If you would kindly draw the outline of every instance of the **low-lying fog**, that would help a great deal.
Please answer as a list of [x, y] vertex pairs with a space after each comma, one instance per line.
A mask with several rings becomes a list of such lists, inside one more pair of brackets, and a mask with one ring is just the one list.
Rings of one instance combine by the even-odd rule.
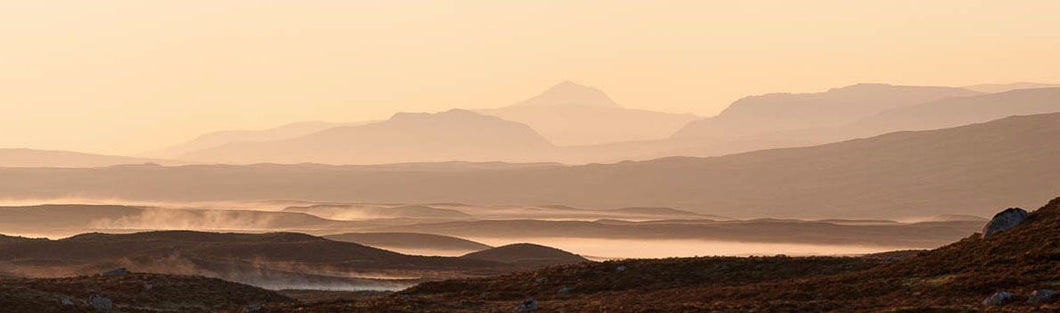
[[521, 242], [540, 244], [568, 251], [596, 260], [631, 258], [655, 258], [709, 256], [769, 256], [781, 254], [792, 256], [836, 255], [855, 255], [898, 250], [912, 249], [915, 247], [804, 244], [711, 241], [705, 240], [636, 240], [614, 239], [578, 238], [467, 238], [472, 240], [495, 246]]
[[[929, 225], [911, 225], [915, 221], [849, 220], [830, 221], [822, 225], [790, 220], [783, 221], [729, 220], [720, 217], [668, 208], [585, 209], [556, 205], [530, 206], [476, 205], [456, 203], [417, 204], [378, 204], [328, 203], [292, 200], [170, 203], [156, 202], [126, 202], [119, 199], [44, 199], [2, 200], [0, 211], [0, 234], [56, 239], [86, 232], [124, 233], [155, 230], [191, 230], [221, 232], [263, 232], [286, 231], [323, 235], [346, 233], [396, 232], [434, 234], [466, 239], [493, 246], [524, 242], [541, 244], [596, 258], [651, 258], [705, 256], [788, 255], [852, 255], [902, 249], [924, 249], [960, 239], [975, 231], [985, 219], [969, 216], [945, 216], [928, 219], [943, 222]], [[403, 239], [399, 244], [378, 247], [406, 254], [438, 256], [457, 256], [474, 251], [432, 246], [433, 242]], [[48, 203], [114, 204], [122, 207], [103, 207], [87, 205], [33, 206]], [[355, 219], [367, 213], [378, 215], [371, 219]], [[630, 223], [645, 220], [653, 222]]]

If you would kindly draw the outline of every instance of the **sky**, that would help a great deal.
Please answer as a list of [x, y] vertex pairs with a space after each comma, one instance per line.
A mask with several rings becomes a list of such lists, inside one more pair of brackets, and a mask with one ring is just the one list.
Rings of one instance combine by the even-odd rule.
[[1023, 81], [1060, 83], [1060, 1], [909, 1], [891, 0], [841, 1], [523, 1], [153, 0], [0, 1], [0, 147], [19, 147], [115, 154], [136, 154], [188, 140], [208, 131], [235, 129], [262, 129], [297, 121], [317, 120], [343, 122], [384, 119], [399, 111], [433, 112], [454, 108], [485, 108], [505, 106], [529, 97], [561, 81], [569, 80], [600, 88], [625, 107], [712, 116], [743, 96], [773, 92], [814, 92], [861, 82], [952, 86]]

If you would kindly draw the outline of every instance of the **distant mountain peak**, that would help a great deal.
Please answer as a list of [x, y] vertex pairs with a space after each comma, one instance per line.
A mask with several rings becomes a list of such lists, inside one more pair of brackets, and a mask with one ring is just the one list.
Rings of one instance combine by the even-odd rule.
[[596, 88], [579, 84], [569, 81], [564, 81], [555, 85], [538, 95], [531, 98], [515, 104], [514, 106], [561, 106], [572, 105], [585, 106], [608, 107], [621, 107], [602, 91]]

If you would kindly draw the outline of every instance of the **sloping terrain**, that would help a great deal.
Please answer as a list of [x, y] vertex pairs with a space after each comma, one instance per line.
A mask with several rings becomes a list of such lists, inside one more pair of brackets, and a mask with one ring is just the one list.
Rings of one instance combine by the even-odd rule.
[[997, 93], [1023, 89], [1046, 88], [1051, 88], [1060, 87], [1060, 84], [1037, 83], [1033, 82], [1017, 82], [1015, 83], [989, 84], [979, 84], [967, 86], [963, 86], [962, 88], [985, 93]]
[[875, 135], [891, 131], [937, 129], [984, 122], [999, 118], [1016, 115], [1024, 115], [1060, 112], [1060, 88], [1039, 88], [1035, 89], [1022, 89], [993, 94], [962, 97], [954, 97], [896, 108], [865, 118], [843, 128], [830, 130], [832, 132], [854, 136]]
[[[212, 278], [188, 276], [131, 273], [123, 275], [107, 276], [102, 275], [44, 279], [33, 279], [0, 277], [0, 309], [4, 312], [38, 312], [43, 313], [58, 312], [100, 312], [93, 308], [89, 299], [95, 294], [112, 301], [113, 312], [203, 312], [245, 312], [250, 308], [294, 302], [294, 300], [275, 292]], [[63, 300], [69, 301], [64, 306]]]
[[460, 258], [411, 256], [352, 243], [335, 241], [303, 234], [291, 233], [243, 234], [181, 231], [161, 231], [127, 234], [89, 233], [59, 240], [14, 241], [0, 244], [0, 271], [14, 275], [36, 277], [56, 277], [91, 274], [121, 267], [134, 271], [207, 276], [268, 287], [323, 285], [330, 286], [396, 287], [418, 281], [502, 273], [527, 268], [512, 264]]
[[528, 125], [554, 144], [564, 146], [597, 144], [641, 140], [649, 140], [666, 138], [682, 127], [700, 117], [690, 114], [677, 114], [625, 108], [620, 106], [598, 89], [570, 82], [563, 82], [530, 99], [503, 108], [476, 110], [477, 112]]
[[319, 204], [321, 205], [289, 207], [284, 209], [283, 212], [294, 212], [305, 213], [336, 220], [349, 220], [379, 218], [431, 218], [448, 219], [469, 218], [471, 215], [457, 210], [438, 208], [425, 205], [398, 205], [400, 206], [386, 205], [344, 204]]
[[484, 260], [506, 263], [515, 264], [551, 265], [574, 264], [588, 261], [587, 259], [569, 252], [549, 247], [534, 244], [524, 243], [518, 243], [484, 250], [467, 254], [461, 257], [465, 259]]
[[813, 258], [767, 257], [737, 258], [696, 258], [653, 260], [628, 260], [554, 267], [538, 271], [485, 278], [424, 283], [396, 295], [363, 300], [322, 303], [303, 308], [303, 312], [348, 312], [384, 309], [394, 312], [463, 312], [510, 311], [531, 298], [540, 312], [692, 312], [699, 311], [732, 312], [964, 312], [985, 310], [983, 300], [997, 291], [1013, 292], [1017, 297], [1002, 307], [1004, 312], [1034, 312], [1060, 309], [1055, 304], [1032, 304], [1025, 301], [1032, 290], [1055, 287], [1060, 278], [1060, 262], [1055, 261], [1060, 252], [1060, 201], [1059, 197], [1033, 213], [1020, 225], [985, 239], [978, 234], [944, 247], [894, 259], [817, 257]]
[[713, 218], [715, 217], [695, 213], [689, 211], [660, 207], [626, 207], [628, 208], [623, 208], [607, 210], [609, 212], [634, 215], [635, 216], [655, 216], [678, 217], [687, 217], [692, 218], [696, 217], [701, 218]]
[[381, 227], [373, 230], [380, 231], [399, 231], [438, 234], [466, 238], [507, 238], [514, 239], [537, 238], [585, 238], [608, 239], [678, 239], [716, 241], [850, 245], [867, 245], [926, 248], [936, 247], [951, 242], [980, 227], [982, 221], [961, 221], [906, 223], [880, 223], [869, 221], [861, 222], [857, 220], [835, 221], [774, 220], [770, 219], [724, 221], [702, 220], [665, 220], [633, 222], [620, 220], [566, 221], [526, 220], [488, 220], [433, 223]]
[[357, 243], [359, 244], [387, 249], [392, 248], [421, 249], [454, 250], [459, 251], [476, 251], [488, 249], [493, 247], [477, 242], [456, 237], [418, 233], [382, 232], [369, 232], [367, 233], [348, 233], [329, 235], [323, 237], [333, 240]]
[[43, 240], [45, 239], [34, 238], [30, 238], [18, 236], [9, 236], [0, 234], [0, 244], [7, 243], [20, 242], [36, 240]]
[[180, 164], [179, 162], [142, 158], [82, 153], [67, 151], [0, 148], [0, 167], [46, 167], [69, 168], [79, 168], [102, 167], [126, 164], [160, 163], [171, 164]]
[[303, 213], [238, 210], [205, 210], [113, 205], [57, 204], [50, 205], [18, 206], [0, 207], [0, 229], [8, 233], [13, 233], [55, 236], [63, 236], [90, 231], [126, 231], [172, 229], [261, 231], [298, 230], [302, 231], [311, 230], [345, 229], [351, 227], [350, 223], [326, 219]]
[[[651, 260], [625, 260], [557, 266], [540, 270], [483, 278], [459, 279], [424, 283], [397, 293], [305, 294], [300, 297], [321, 302], [295, 302], [285, 297], [257, 289], [198, 278], [134, 274], [52, 279], [0, 278], [0, 283], [10, 295], [0, 298], [0, 305], [45, 312], [60, 307], [57, 299], [74, 299], [75, 310], [87, 306], [81, 299], [91, 294], [103, 294], [113, 299], [117, 307], [133, 312], [162, 305], [168, 309], [195, 312], [202, 308], [186, 308], [189, 297], [203, 297], [197, 302], [212, 311], [235, 311], [244, 306], [264, 303], [263, 312], [511, 312], [526, 301], [533, 301], [536, 312], [751, 312], [963, 312], [987, 310], [982, 301], [996, 291], [1008, 291], [1018, 295], [997, 310], [1007, 312], [1036, 312], [1060, 309], [1056, 304], [1032, 304], [1024, 301], [1033, 289], [1054, 288], [1060, 279], [1060, 263], [1054, 261], [1060, 253], [1060, 197], [1029, 215], [1020, 225], [985, 239], [977, 233], [948, 246], [929, 251], [903, 251], [866, 257], [746, 257], [678, 258]], [[180, 295], [158, 296], [172, 290], [173, 282], [181, 282]], [[276, 234], [267, 241], [289, 241], [292, 235]], [[198, 296], [207, 290], [217, 294]], [[94, 239], [94, 234], [81, 239]]]
[[895, 133], [819, 146], [769, 150], [708, 158], [669, 158], [650, 161], [579, 166], [450, 172], [375, 170], [369, 168], [314, 165], [196, 166], [168, 167], [142, 166], [96, 169], [0, 169], [0, 190], [12, 198], [50, 198], [74, 195], [141, 200], [179, 200], [188, 201], [290, 199], [343, 202], [407, 203], [497, 203], [523, 205], [554, 203], [587, 208], [609, 208], [635, 206], [662, 206], [736, 218], [772, 217], [781, 218], [897, 218], [955, 214], [987, 215], [1004, 206], [1030, 206], [1049, 199], [1059, 190], [1060, 160], [1060, 113], [1013, 117], [947, 129]]
[[433, 114], [421, 113], [397, 113], [389, 120], [362, 125], [337, 127], [289, 139], [254, 142], [235, 142], [184, 154], [180, 159], [211, 162], [234, 163], [303, 163], [308, 162], [332, 164], [371, 164], [415, 162], [477, 161], [517, 161], [527, 162], [540, 161], [540, 153], [547, 153], [552, 146], [546, 139], [526, 125], [464, 110], [452, 110]]
[[196, 151], [236, 142], [280, 140], [292, 138], [316, 132], [335, 127], [359, 125], [364, 123], [334, 123], [314, 121], [308, 122], [297, 122], [263, 130], [236, 130], [220, 131], [203, 134], [190, 141], [145, 153], [143, 155], [162, 158], [176, 158], [182, 155]]
[[718, 115], [689, 124], [673, 136], [679, 138], [731, 138], [773, 132], [838, 126], [894, 108], [951, 97], [975, 95], [979, 93], [967, 89], [947, 87], [907, 86], [897, 86], [882, 84], [860, 84], [829, 90], [825, 92], [800, 94], [780, 93], [746, 97], [735, 102]]

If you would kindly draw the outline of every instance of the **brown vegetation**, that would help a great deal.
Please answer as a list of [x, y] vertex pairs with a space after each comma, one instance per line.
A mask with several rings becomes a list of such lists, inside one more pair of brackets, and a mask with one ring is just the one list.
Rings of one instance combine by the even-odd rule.
[[[739, 312], [757, 311], [776, 312], [959, 312], [983, 310], [982, 300], [996, 291], [1009, 291], [1024, 297], [1038, 288], [1055, 288], [1060, 276], [1060, 197], [1032, 214], [1021, 226], [987, 239], [974, 235], [951, 245], [899, 259], [861, 258], [800, 258], [778, 257], [756, 258], [706, 258], [618, 261], [557, 267], [531, 272], [479, 279], [454, 280], [422, 284], [396, 295], [356, 301], [343, 301], [295, 306], [306, 312], [498, 312], [510, 311], [527, 298], [539, 300], [540, 312], [687, 312], [710, 311]], [[1005, 311], [1024, 312], [1058, 309], [1051, 304], [1034, 305], [1019, 301], [1003, 306]]]

